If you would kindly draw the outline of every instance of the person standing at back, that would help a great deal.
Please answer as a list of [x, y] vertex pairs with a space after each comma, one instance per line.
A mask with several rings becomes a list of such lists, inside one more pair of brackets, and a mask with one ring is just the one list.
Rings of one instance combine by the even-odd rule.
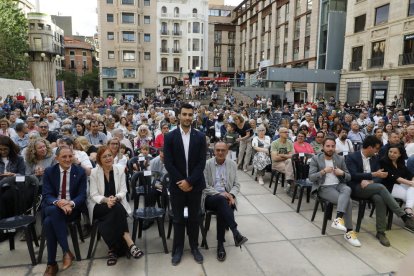
[[[179, 116], [180, 124], [177, 128], [165, 135], [164, 142], [164, 161], [165, 167], [170, 176], [170, 182], [169, 189], [171, 196], [171, 204], [173, 213], [174, 235], [172, 254], [172, 265], [176, 266], [180, 263], [184, 247], [185, 228], [187, 224], [187, 232], [192, 254], [196, 262], [201, 264], [204, 260], [198, 248], [198, 241], [202, 190], [206, 187], [204, 176], [204, 170], [206, 162], [206, 138], [204, 134], [191, 128], [194, 112], [194, 106], [185, 103], [180, 108]], [[188, 215], [188, 222], [184, 219]]]

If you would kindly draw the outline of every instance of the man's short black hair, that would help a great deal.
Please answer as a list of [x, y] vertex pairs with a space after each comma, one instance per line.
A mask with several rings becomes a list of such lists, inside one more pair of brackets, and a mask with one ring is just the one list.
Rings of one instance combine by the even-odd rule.
[[372, 135], [370, 135], [365, 138], [362, 145], [362, 148], [365, 149], [369, 147], [376, 147], [377, 145], [381, 145], [382, 143], [376, 136]]
[[19, 123], [17, 124], [16, 124], [15, 128], [16, 132], [20, 132], [24, 130], [24, 128], [25, 124], [23, 123]]
[[188, 103], [183, 103], [180, 107], [179, 113], [180, 115], [183, 108], [188, 109], [192, 109], [194, 112], [194, 108], [193, 105], [192, 105]]
[[326, 137], [328, 138], [325, 138], [322, 144], [323, 144], [323, 147], [327, 141], [333, 141], [336, 146], [336, 142], [335, 138], [331, 137]]

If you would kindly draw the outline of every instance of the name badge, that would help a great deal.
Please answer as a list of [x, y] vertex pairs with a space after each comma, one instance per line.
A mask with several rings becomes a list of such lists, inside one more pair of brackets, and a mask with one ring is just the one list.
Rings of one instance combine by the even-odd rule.
[[147, 170], [148, 171], [144, 171], [144, 176], [151, 176], [152, 175], [151, 171]]
[[141, 161], [145, 161], [145, 157], [139, 157], [138, 159], [141, 163]]
[[16, 176], [15, 181], [18, 182], [25, 182], [25, 176]]
[[304, 157], [305, 155], [305, 153], [299, 153], [299, 157]]
[[343, 156], [347, 156], [348, 154], [347, 150], [346, 152], [345, 150], [343, 153]]

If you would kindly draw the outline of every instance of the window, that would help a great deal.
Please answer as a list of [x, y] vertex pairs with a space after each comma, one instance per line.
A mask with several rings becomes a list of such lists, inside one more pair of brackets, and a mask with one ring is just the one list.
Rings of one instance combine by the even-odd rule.
[[193, 33], [200, 33], [200, 23], [198, 22], [193, 22]]
[[191, 33], [191, 24], [192, 23], [188, 22], [188, 33]]
[[366, 16], [366, 14], [364, 14], [357, 17], [355, 17], [354, 33], [357, 33], [365, 30]]
[[135, 78], [135, 69], [123, 69], [123, 77], [126, 78]]
[[122, 0], [121, 4], [122, 2], [122, 5], [134, 5], [134, 0]]
[[222, 42], [222, 31], [214, 31], [214, 43], [219, 44], [223, 43]]
[[310, 10], [312, 10], [312, 0], [307, 0], [307, 8], [308, 12]]
[[144, 42], [150, 42], [151, 41], [151, 37], [150, 34], [144, 34]]
[[293, 60], [298, 60], [299, 54], [299, 39], [295, 40], [293, 42]]
[[113, 0], [106, 0], [106, 3], [109, 4], [113, 4]]
[[295, 4], [296, 8], [295, 15], [298, 16], [301, 12], [301, 0], [296, 0], [296, 6]]
[[38, 23], [38, 30], [43, 30], [44, 28], [44, 24], [40, 23]]
[[227, 66], [231, 68], [234, 68], [235, 66], [235, 55], [234, 57], [235, 50], [235, 46], [229, 46], [228, 49], [228, 55]]
[[360, 47], [356, 47], [352, 48], [352, 57], [350, 66], [350, 70], [353, 71], [359, 71], [361, 66], [362, 66], [362, 60], [363, 50], [363, 46], [358, 46]]
[[173, 70], [176, 72], [180, 71], [180, 59], [178, 58], [174, 58], [173, 63]]
[[176, 7], [174, 9], [174, 17], [179, 17], [179, 9], [180, 8]]
[[127, 24], [133, 24], [134, 22], [134, 13], [122, 13], [122, 23]]
[[193, 68], [196, 68], [200, 66], [199, 61], [199, 56], [193, 56], [192, 59], [192, 64]]
[[161, 9], [161, 13], [167, 13], [167, 9], [164, 5]]
[[144, 52], [144, 60], [151, 60], [151, 53], [149, 52]]
[[33, 30], [35, 28], [35, 24], [34, 23], [30, 23], [29, 26], [30, 30]]
[[311, 14], [307, 14], [306, 16], [305, 29], [305, 37], [310, 35], [311, 23]]
[[197, 9], [194, 8], [192, 11], [193, 15], [196, 15], [197, 13]]
[[369, 68], [378, 67], [382, 67], [384, 63], [385, 45], [385, 40], [380, 41], [374, 42], [372, 44], [371, 59], [369, 62], [368, 66]]
[[123, 31], [122, 34], [123, 38], [123, 42], [135, 42], [135, 32], [133, 31]]
[[173, 34], [176, 35], [181, 35], [180, 26], [180, 24], [178, 23], [174, 23], [173, 28]]
[[112, 14], [107, 14], [107, 22], [114, 22], [114, 15]]
[[114, 32], [107, 32], [107, 40], [114, 40]]
[[168, 69], [167, 70], [168, 66], [168, 59], [166, 58], [161, 58], [161, 71], [167, 71]]
[[409, 0], [408, 15], [409, 16], [410, 16], [414, 15], [414, 0]]
[[115, 78], [117, 77], [117, 73], [116, 68], [108, 68], [104, 67], [103, 69], [102, 67], [102, 76], [105, 77], [115, 77]]
[[192, 45], [192, 50], [195, 51], [200, 51], [200, 41], [199, 39], [195, 39], [194, 37]]
[[294, 35], [294, 39], [299, 39], [300, 35], [300, 19], [296, 19], [298, 20], [295, 20], [295, 28]]
[[161, 25], [161, 34], [164, 35], [168, 35], [168, 29], [167, 25], [168, 26], [166, 22], [162, 22]]
[[307, 36], [306, 38], [305, 36], [304, 52], [304, 58], [309, 58], [310, 44], [310, 36]]
[[167, 40], [163, 39], [162, 41], [161, 39], [161, 52], [164, 53], [168, 53], [168, 49], [167, 47], [168, 43]]
[[150, 6], [150, 2], [151, 4], [150, 0], [144, 0], [144, 6]]
[[113, 51], [108, 51], [108, 59], [115, 59], [115, 52]]
[[229, 31], [228, 34], [228, 43], [231, 44], [235, 44], [235, 37], [236, 33], [233, 31]]
[[144, 24], [150, 24], [150, 16], [144, 16]]
[[220, 10], [215, 9], [211, 9], [210, 11], [209, 9], [209, 16], [220, 16]]
[[75, 51], [72, 50], [68, 53], [70, 53], [70, 56], [74, 56], [75, 55]]
[[123, 51], [123, 61], [135, 61], [135, 51]]
[[112, 80], [107, 80], [107, 89], [114, 89], [114, 81]]
[[387, 22], [388, 21], [389, 9], [389, 4], [387, 4], [380, 7], [376, 8], [375, 17], [375, 24], [373, 25], [376, 25]]
[[274, 64], [279, 64], [279, 54], [280, 46], [277, 45], [275, 48], [275, 57]]
[[82, 56], [84, 57], [88, 56], [87, 55], [86, 51], [82, 51]]

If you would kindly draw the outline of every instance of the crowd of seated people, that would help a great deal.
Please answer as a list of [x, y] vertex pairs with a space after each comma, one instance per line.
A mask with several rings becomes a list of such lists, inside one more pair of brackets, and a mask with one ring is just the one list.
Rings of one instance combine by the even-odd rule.
[[[279, 107], [270, 105], [241, 103], [233, 100], [220, 105], [216, 100], [207, 106], [197, 104], [193, 111], [190, 126], [195, 131], [201, 132], [211, 152], [211, 161], [207, 161], [208, 169], [204, 171], [207, 187], [202, 191], [203, 197], [202, 209], [215, 211], [218, 215], [217, 234], [218, 245], [217, 260], [225, 261], [223, 228], [229, 227], [238, 246], [248, 241], [238, 232], [233, 213], [236, 209], [239, 189], [237, 170], [247, 171], [254, 169], [259, 184], [265, 184], [265, 174], [271, 170], [283, 173], [287, 184], [288, 193], [291, 197], [296, 184], [292, 158], [294, 154], [311, 154], [309, 179], [313, 184], [313, 191], [323, 198], [337, 205], [337, 213], [331, 227], [344, 231], [346, 240], [356, 247], [361, 245], [352, 226], [352, 199], [366, 199], [376, 204], [376, 236], [384, 247], [391, 244], [385, 234], [387, 209], [402, 219], [407, 230], [414, 230], [413, 216], [414, 196], [414, 105], [401, 107], [389, 106], [376, 107], [364, 103], [352, 110], [347, 103], [323, 101]], [[108, 247], [108, 265], [116, 265], [118, 257], [125, 255], [139, 258], [144, 254], [130, 237], [127, 220], [132, 211], [128, 202], [128, 173], [149, 169], [159, 178], [154, 187], [154, 199], [163, 189], [159, 182], [168, 171], [164, 166], [164, 147], [170, 133], [181, 129], [180, 104], [184, 102], [178, 97], [173, 105], [163, 104], [162, 92], [141, 100], [120, 98], [119, 104], [97, 97], [88, 97], [79, 101], [61, 98], [35, 103], [36, 108], [24, 108], [28, 101], [9, 96], [7, 105], [0, 103], [5, 115], [0, 121], [0, 177], [11, 177], [15, 175], [34, 175], [40, 180], [42, 198], [42, 219], [48, 242], [48, 266], [46, 275], [56, 275], [58, 268], [55, 260], [57, 243], [61, 246], [64, 254], [63, 270], [71, 265], [73, 255], [64, 241], [65, 237], [49, 225], [56, 220], [63, 226], [65, 221], [81, 214], [86, 225], [99, 221], [99, 231]], [[8, 192], [2, 192], [0, 199], [0, 219], [12, 215], [7, 207], [10, 202]], [[232, 174], [227, 179], [211, 173], [223, 163]], [[132, 157], [144, 158], [144, 165], [134, 164], [129, 172], [128, 162]], [[108, 225], [117, 225], [117, 229], [108, 231]], [[76, 192], [69, 188], [72, 182], [77, 188]], [[76, 171], [76, 180], [69, 176]], [[403, 201], [402, 208], [395, 199]], [[151, 200], [150, 205], [155, 205], [156, 200]], [[90, 212], [85, 211], [86, 203]]]

